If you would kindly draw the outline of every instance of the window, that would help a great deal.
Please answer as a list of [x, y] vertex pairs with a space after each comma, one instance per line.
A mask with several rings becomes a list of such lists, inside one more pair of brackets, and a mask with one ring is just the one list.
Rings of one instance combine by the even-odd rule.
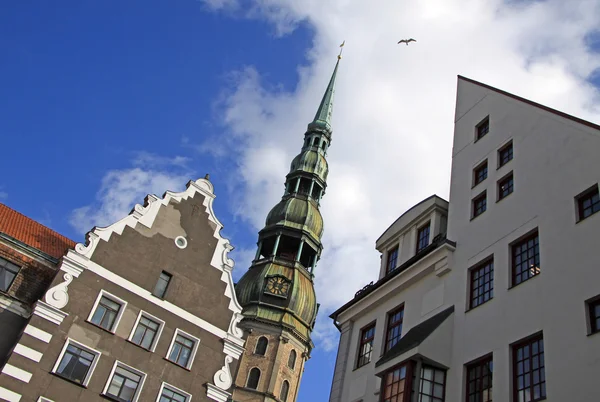
[[177, 388], [171, 385], [163, 382], [161, 388], [159, 392], [159, 399], [155, 402], [190, 402], [192, 395]]
[[494, 274], [493, 263], [493, 259], [490, 259], [480, 264], [471, 270], [470, 303], [470, 308], [474, 308], [484, 303], [493, 298], [493, 288], [494, 290], [493, 281]]
[[512, 193], [514, 189], [513, 174], [512, 172], [497, 182], [498, 188], [498, 200], [502, 200], [503, 199]]
[[260, 377], [261, 374], [259, 369], [255, 367], [250, 370], [248, 377], [246, 386], [247, 388], [256, 389], [258, 388]]
[[375, 332], [375, 323], [374, 323], [366, 327], [361, 330], [361, 335], [359, 349], [359, 355], [357, 363], [357, 368], [361, 367], [367, 364], [371, 361], [372, 355], [373, 344]]
[[129, 341], [147, 350], [154, 351], [155, 348], [161, 333], [165, 322], [145, 312], [141, 311], [137, 319], [129, 338]]
[[506, 145], [499, 150], [498, 153], [498, 161], [499, 168], [503, 166], [513, 159], [513, 146], [512, 141]]
[[519, 241], [512, 246], [512, 277], [513, 281], [512, 285], [515, 286], [539, 274], [540, 270], [539, 239], [538, 233], [536, 231], [534, 234], [529, 236], [524, 239]]
[[95, 325], [108, 331], [114, 333], [126, 306], [126, 302], [107, 292], [102, 290], [99, 295], [89, 316], [88, 321]]
[[295, 367], [295, 365], [297, 354], [295, 350], [292, 350], [289, 355], [288, 362], [288, 367], [293, 370]]
[[392, 348], [400, 340], [402, 333], [403, 316], [404, 312], [404, 306], [401, 307], [389, 313], [388, 314], [388, 322], [386, 334], [386, 339], [385, 350], [386, 352]]
[[52, 371], [54, 373], [72, 382], [85, 386], [87, 386], [101, 353], [69, 338], [68, 338]]
[[255, 350], [254, 354], [265, 356], [268, 345], [268, 341], [266, 337], [263, 336], [258, 339]]
[[8, 291], [19, 271], [20, 267], [5, 259], [0, 257], [0, 290], [4, 292]]
[[398, 256], [398, 246], [397, 246], [392, 249], [392, 250], [388, 251], [387, 267], [386, 272], [389, 273], [393, 271], [396, 268]]
[[152, 293], [155, 296], [160, 298], [164, 298], [165, 295], [169, 284], [172, 277], [172, 275], [164, 271], [162, 271], [158, 279], [154, 289]]
[[429, 245], [430, 225], [430, 223], [428, 223], [419, 229], [418, 228], [417, 236], [417, 240], [416, 253], [420, 252], [422, 250]]
[[492, 385], [493, 361], [491, 355], [467, 365], [466, 370], [467, 371], [466, 402], [492, 402]]
[[599, 211], [600, 211], [600, 197], [598, 188], [597, 184], [591, 188], [587, 190], [581, 195], [577, 197], [578, 213], [578, 220], [580, 221], [586, 218]]
[[513, 383], [514, 395], [515, 401], [525, 401], [529, 402], [538, 401], [546, 398], [546, 389], [543, 336], [539, 335], [513, 346], [513, 372], [514, 378]]
[[281, 387], [280, 398], [280, 399], [282, 402], [286, 402], [287, 400], [288, 395], [289, 391], [289, 382], [286, 380], [284, 380]]
[[120, 402], [135, 402], [138, 398], [146, 376], [147, 375], [121, 362], [116, 361], [104, 390], [103, 395]]
[[489, 131], [489, 116], [488, 116], [481, 122], [476, 126], [476, 141], [477, 141], [486, 135]]
[[600, 332], [600, 298], [597, 298], [594, 300], [587, 303], [589, 313], [590, 325], [590, 335], [595, 333]]
[[445, 378], [446, 374], [444, 370], [439, 369], [423, 365], [421, 371], [421, 377], [418, 402], [444, 402], [445, 390]]
[[473, 187], [477, 185], [486, 179], [488, 175], [488, 167], [487, 160], [474, 169], [473, 174]]
[[167, 355], [167, 359], [176, 364], [184, 368], [189, 369], [191, 368], [199, 343], [199, 339], [178, 329], [177, 328], [173, 339], [169, 348], [169, 351]]
[[472, 220], [485, 212], [487, 208], [487, 198], [486, 191], [484, 191], [484, 192], [472, 200]]
[[412, 383], [412, 365], [405, 364], [390, 370], [384, 374], [382, 384], [382, 402], [410, 402]]

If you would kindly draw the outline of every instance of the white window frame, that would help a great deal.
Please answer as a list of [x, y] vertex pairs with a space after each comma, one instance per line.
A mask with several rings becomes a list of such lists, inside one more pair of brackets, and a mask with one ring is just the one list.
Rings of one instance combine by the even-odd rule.
[[175, 340], [178, 335], [188, 338], [194, 342], [194, 344], [187, 367], [184, 368], [191, 370], [192, 365], [194, 361], [197, 350], [200, 343], [200, 339], [178, 328], [177, 328], [173, 336], [169, 347], [166, 355], [166, 359], [171, 362], [181, 367], [184, 367], [175, 362], [174, 362], [169, 359]]
[[159, 324], [159, 328], [158, 329], [155, 337], [149, 349], [152, 352], [154, 352], [165, 325], [164, 321], [146, 312], [147, 311], [140, 310], [134, 325], [128, 338], [128, 341], [144, 349], [142, 346], [137, 344], [132, 341], [139, 323], [140, 319], [144, 316], [150, 320], [155, 322]]
[[180, 389], [172, 385], [165, 382], [163, 382], [160, 387], [156, 402], [159, 402], [162, 395], [164, 388], [169, 389], [174, 392], [184, 395], [186, 397], [186, 401], [184, 402], [190, 402], [192, 398], [191, 394]]
[[87, 386], [96, 367], [102, 353], [70, 338], [67, 338], [51, 372], [61, 377], [57, 372], [57, 370], [66, 352], [68, 345], [72, 344], [77, 347], [95, 355], [95, 357], [82, 383], [83, 386]]
[[[103, 329], [114, 334], [115, 333], [127, 305], [126, 301], [102, 289], [98, 295], [96, 300], [90, 312], [86, 321], [91, 324], [95, 326]], [[113, 326], [110, 330], [100, 327], [92, 322], [92, 318], [97, 308], [102, 297], [105, 297], [121, 305], [121, 307], [115, 319]]]
[[120, 361], [116, 360], [114, 364], [108, 377], [108, 379], [102, 392], [102, 395], [111, 398], [107, 394], [109, 388], [113, 378], [115, 372], [117, 367], [120, 367], [126, 370], [134, 373], [141, 376], [141, 379], [138, 387], [133, 397], [132, 402], [136, 402], [139, 397], [145, 381], [147, 374], [139, 370]]

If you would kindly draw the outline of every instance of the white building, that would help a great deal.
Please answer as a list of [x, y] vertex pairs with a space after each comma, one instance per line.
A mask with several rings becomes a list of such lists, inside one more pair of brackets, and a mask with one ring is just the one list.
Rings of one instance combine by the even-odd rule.
[[552, 402], [599, 401], [600, 353], [600, 274], [600, 215], [598, 184], [600, 180], [600, 126], [596, 125], [474, 81], [459, 76], [449, 203], [434, 195], [413, 207], [394, 222], [375, 243], [382, 256], [379, 280], [361, 290], [331, 316], [341, 332], [330, 402], [492, 402], [525, 402], [541, 400]]

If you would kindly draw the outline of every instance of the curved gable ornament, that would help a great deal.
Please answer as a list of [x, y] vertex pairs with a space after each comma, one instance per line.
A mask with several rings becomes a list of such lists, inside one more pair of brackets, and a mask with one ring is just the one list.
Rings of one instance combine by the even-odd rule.
[[53, 287], [48, 290], [45, 295], [45, 302], [50, 305], [56, 308], [60, 309], [64, 308], [67, 304], [69, 300], [68, 291], [68, 286], [73, 280], [73, 276], [66, 272], [63, 276], [64, 282], [60, 283]]

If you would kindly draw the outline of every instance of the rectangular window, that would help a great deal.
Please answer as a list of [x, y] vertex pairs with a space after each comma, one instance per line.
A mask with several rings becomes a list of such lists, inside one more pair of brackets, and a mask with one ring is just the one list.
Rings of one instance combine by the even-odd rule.
[[404, 312], [404, 306], [402, 306], [397, 309], [389, 313], [388, 314], [387, 327], [386, 336], [385, 353], [398, 343], [402, 335], [403, 316]]
[[479, 216], [485, 212], [487, 208], [487, 195], [485, 190], [484, 192], [472, 200], [472, 217], [473, 219]]
[[491, 355], [467, 365], [466, 369], [467, 373], [466, 396], [466, 402], [492, 402], [492, 388], [493, 360]]
[[112, 399], [121, 402], [135, 402], [138, 398], [146, 376], [147, 375], [133, 368], [118, 361], [116, 361], [108, 382], [104, 390], [103, 394]]
[[519, 241], [512, 245], [512, 285], [515, 286], [539, 274], [540, 272], [539, 237], [537, 231], [535, 233]]
[[489, 116], [488, 116], [481, 122], [476, 126], [476, 141], [477, 141], [486, 135], [489, 131]]
[[429, 245], [430, 229], [430, 223], [428, 222], [427, 224], [418, 229], [417, 236], [417, 240], [416, 253], [418, 253], [422, 250]]
[[191, 335], [177, 329], [176, 331], [167, 355], [167, 359], [178, 365], [187, 369], [190, 369], [194, 359], [198, 346], [199, 340]]
[[493, 259], [490, 259], [480, 264], [471, 270], [470, 302], [470, 308], [474, 308], [484, 303], [493, 298], [493, 294], [494, 284], [493, 280], [494, 278]]
[[412, 379], [412, 365], [408, 364], [404, 364], [390, 370], [384, 374], [382, 384], [382, 402], [409, 402], [411, 397]]
[[487, 160], [474, 169], [473, 174], [473, 187], [477, 185], [486, 179], [488, 175], [488, 165]]
[[154, 289], [152, 293], [155, 296], [160, 298], [164, 298], [165, 295], [169, 284], [172, 277], [172, 275], [164, 271], [162, 271], [158, 279]]
[[498, 195], [497, 199], [502, 200], [513, 192], [514, 188], [513, 173], [511, 172], [506, 176], [500, 180], [499, 180], [497, 184], [498, 186]]
[[367, 364], [371, 361], [373, 345], [374, 338], [375, 332], [375, 323], [374, 323], [366, 327], [361, 330], [361, 335], [359, 349], [359, 355], [357, 363], [357, 368], [361, 367]]
[[391, 272], [395, 269], [397, 265], [398, 253], [398, 246], [396, 246], [396, 247], [389, 251], [388, 252], [388, 257], [387, 262], [386, 273], [390, 273]]
[[513, 145], [512, 141], [506, 145], [499, 150], [498, 153], [498, 168], [502, 167], [503, 166], [513, 159]]
[[165, 322], [145, 312], [141, 311], [134, 326], [129, 338], [129, 341], [147, 350], [154, 351]]
[[5, 259], [0, 257], [0, 291], [7, 292], [12, 284], [20, 269], [19, 266]]
[[96, 351], [68, 338], [52, 371], [53, 373], [70, 381], [85, 386], [87, 385], [94, 369], [101, 354], [100, 352]]
[[181, 390], [171, 385], [163, 382], [159, 393], [160, 396], [158, 402], [186, 402], [190, 401], [192, 396], [188, 393]]
[[597, 183], [596, 185], [589, 189], [584, 192], [584, 193], [577, 197], [578, 215], [578, 221], [585, 219], [595, 213], [600, 211], [600, 198], [599, 191]]
[[513, 373], [514, 377], [513, 382], [514, 395], [515, 401], [525, 401], [529, 402], [538, 401], [546, 398], [546, 387], [545, 374], [544, 351], [543, 338], [541, 334], [537, 336], [513, 346]]
[[421, 371], [421, 377], [418, 402], [444, 402], [445, 394], [445, 382], [446, 372], [443, 370], [423, 365]]
[[596, 298], [598, 299], [588, 302], [588, 307], [590, 323], [590, 335], [595, 333], [600, 332], [600, 298]]
[[97, 326], [114, 333], [116, 329], [127, 303], [121, 299], [102, 290], [99, 295], [89, 316], [88, 321]]

